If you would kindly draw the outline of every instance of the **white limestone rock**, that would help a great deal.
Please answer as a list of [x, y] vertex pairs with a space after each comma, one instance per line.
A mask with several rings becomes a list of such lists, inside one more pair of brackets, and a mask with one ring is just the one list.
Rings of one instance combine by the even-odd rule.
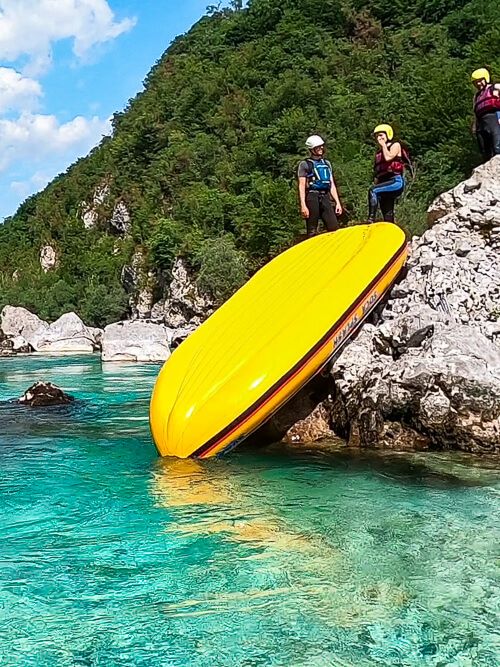
[[332, 368], [332, 404], [330, 412], [332, 428], [353, 446], [404, 449], [452, 448], [479, 453], [500, 453], [500, 155], [475, 170], [471, 178], [437, 198], [429, 210], [429, 221], [433, 226], [420, 237], [412, 239], [406, 274], [393, 289], [383, 309], [377, 326], [365, 325], [357, 338], [348, 345]]
[[37, 331], [49, 328], [49, 323], [43, 320], [23, 307], [8, 306], [4, 307], [0, 315], [0, 328], [7, 337], [13, 338], [21, 335], [28, 343], [31, 343], [31, 337]]
[[75, 312], [63, 314], [58, 320], [47, 326], [42, 326], [31, 334], [27, 339], [36, 352], [42, 352], [53, 353], [57, 352], [66, 353], [91, 353], [99, 349], [100, 330], [91, 327], [87, 327]]
[[109, 221], [110, 225], [114, 228], [115, 231], [122, 235], [126, 234], [130, 231], [131, 223], [131, 216], [129, 211], [126, 205], [123, 201], [120, 201], [115, 204], [112, 215]]
[[105, 328], [102, 343], [102, 362], [132, 361], [137, 362], [163, 362], [170, 356], [169, 337], [171, 333], [166, 326], [138, 320], [113, 323]]
[[122, 270], [121, 277], [122, 285], [129, 295], [129, 303], [132, 319], [147, 319], [151, 317], [154, 297], [154, 292], [156, 285], [156, 274], [150, 269], [148, 269], [146, 257], [142, 249], [137, 249], [132, 257], [130, 265], [125, 265]]
[[[390, 338], [389, 355], [377, 352], [377, 338], [381, 335], [378, 329], [365, 334], [363, 342], [356, 341], [348, 347], [332, 371], [335, 389], [332, 415], [334, 430], [342, 434], [355, 446], [412, 449], [417, 441], [419, 448], [451, 448], [474, 452], [500, 452], [500, 349], [477, 330], [458, 324], [447, 324], [438, 320], [418, 332], [426, 334], [413, 337], [414, 345], [401, 348], [400, 343], [406, 324], [403, 317], [394, 320], [384, 333], [384, 339]], [[394, 441], [394, 424], [399, 424], [397, 437]], [[354, 374], [352, 368], [354, 358], [356, 362]], [[363, 349], [369, 354], [360, 354]]]
[[420, 237], [412, 241], [407, 276], [394, 288], [383, 314], [383, 319], [390, 319], [411, 311], [418, 304], [427, 305], [458, 323], [472, 325], [493, 341], [498, 340], [498, 333], [490, 324], [500, 320], [500, 155], [476, 169], [472, 177], [436, 199], [429, 209], [429, 221], [435, 224]]
[[99, 220], [99, 215], [98, 208], [104, 204], [110, 195], [110, 187], [108, 183], [104, 182], [96, 187], [93, 194], [91, 203], [84, 201], [81, 202], [80, 208], [82, 221], [86, 229], [90, 229], [96, 226]]
[[201, 293], [183, 258], [179, 258], [175, 261], [172, 271], [172, 279], [169, 285], [166, 298], [154, 304], [151, 313], [152, 320], [162, 322], [174, 329], [194, 328], [200, 325], [214, 310], [214, 304], [208, 295]]
[[45, 274], [57, 266], [57, 255], [56, 251], [54, 247], [50, 245], [46, 245], [41, 248], [40, 253], [40, 264]]
[[32, 351], [31, 345], [27, 342], [23, 336], [15, 336], [10, 339], [12, 343], [12, 348], [15, 353], [28, 353]]

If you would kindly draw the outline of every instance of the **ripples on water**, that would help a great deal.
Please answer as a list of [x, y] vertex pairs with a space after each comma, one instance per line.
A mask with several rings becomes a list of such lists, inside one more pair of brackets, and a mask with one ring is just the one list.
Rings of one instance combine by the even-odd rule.
[[22, 666], [119, 665], [181, 667], [251, 666], [318, 667], [426, 666], [489, 667], [500, 664], [498, 564], [499, 474], [494, 463], [474, 467], [474, 460], [457, 456], [371, 456], [344, 452], [271, 449], [265, 453], [238, 452], [218, 462], [158, 460], [148, 434], [147, 405], [157, 366], [101, 365], [96, 357], [53, 359], [32, 357], [0, 360], [0, 401], [17, 396], [38, 378], [54, 381], [79, 399], [74, 405], [38, 411], [0, 404], [0, 665]]

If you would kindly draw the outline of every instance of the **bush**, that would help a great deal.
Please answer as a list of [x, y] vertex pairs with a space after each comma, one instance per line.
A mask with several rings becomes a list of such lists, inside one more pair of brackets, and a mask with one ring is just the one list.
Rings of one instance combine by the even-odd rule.
[[85, 290], [78, 313], [84, 322], [88, 325], [103, 328], [109, 324], [125, 318], [127, 314], [128, 304], [128, 299], [124, 289], [118, 282], [110, 286], [102, 284], [90, 284]]
[[218, 306], [226, 300], [247, 280], [249, 271], [249, 264], [245, 253], [236, 249], [233, 238], [228, 235], [219, 238], [206, 240], [199, 248], [198, 255], [195, 259], [200, 266], [197, 281], [201, 290], [209, 293], [215, 300]]
[[152, 260], [159, 270], [170, 272], [176, 257], [183, 242], [184, 233], [181, 226], [173, 220], [167, 219], [161, 219], [156, 225], [148, 244]]

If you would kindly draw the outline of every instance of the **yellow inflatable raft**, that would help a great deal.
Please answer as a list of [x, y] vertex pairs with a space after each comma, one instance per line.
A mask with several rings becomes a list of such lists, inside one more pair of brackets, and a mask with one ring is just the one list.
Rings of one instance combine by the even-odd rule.
[[329, 361], [388, 290], [405, 262], [407, 252], [404, 232], [390, 222], [356, 226], [317, 236], [292, 247], [268, 263], [186, 340], [176, 349], [161, 370], [152, 395], [150, 410], [151, 431], [159, 453], [164, 456], [208, 458], [221, 454], [239, 443], [274, 413]]

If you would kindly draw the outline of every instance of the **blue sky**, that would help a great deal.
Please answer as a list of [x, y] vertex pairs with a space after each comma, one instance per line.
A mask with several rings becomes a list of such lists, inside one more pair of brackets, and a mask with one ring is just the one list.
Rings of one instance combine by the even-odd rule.
[[142, 89], [142, 81], [155, 61], [159, 58], [175, 36], [184, 32], [205, 13], [209, 0], [59, 0], [0, 0], [0, 219], [14, 213], [18, 205], [29, 195], [43, 188], [54, 176], [63, 171], [77, 158], [86, 154], [109, 130], [109, 117], [116, 111], [123, 109], [129, 99]]

